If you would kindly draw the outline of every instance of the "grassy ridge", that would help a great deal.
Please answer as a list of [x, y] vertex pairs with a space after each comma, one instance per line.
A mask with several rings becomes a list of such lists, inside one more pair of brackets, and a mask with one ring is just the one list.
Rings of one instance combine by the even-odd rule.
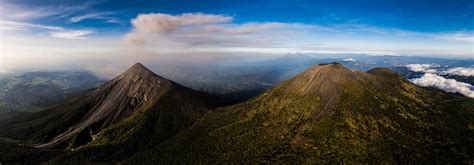
[[[1, 158], [0, 162], [12, 162], [28, 155], [34, 157], [33, 162], [66, 163], [110, 163], [121, 162], [127, 164], [212, 164], [245, 163], [317, 164], [338, 162], [353, 163], [468, 163], [473, 161], [474, 113], [474, 100], [437, 91], [418, 87], [387, 69], [375, 69], [368, 72], [351, 71], [337, 64], [328, 64], [314, 67], [260, 95], [244, 102], [210, 111], [205, 97], [188, 97], [200, 95], [175, 88], [156, 100], [149, 102], [123, 120], [93, 136], [94, 140], [90, 143], [73, 151], [49, 150], [15, 147], [15, 142], [1, 142], [15, 153]], [[4, 154], [7, 150], [0, 150]]]
[[378, 77], [365, 74], [356, 82], [346, 82], [341, 85], [343, 93], [337, 106], [330, 115], [318, 118], [317, 116], [322, 110], [314, 107], [320, 107], [320, 97], [313, 95], [300, 95], [286, 91], [286, 85], [291, 82], [286, 82], [250, 101], [223, 109], [207, 115], [191, 127], [181, 132], [158, 147], [138, 153], [127, 162], [132, 163], [136, 162], [187, 163], [234, 163], [238, 162], [283, 163], [295, 163], [365, 162], [408, 163], [459, 162], [472, 161], [472, 141], [473, 133], [472, 124], [474, 101], [463, 97], [457, 97], [417, 87], [396, 76], [382, 72], [372, 74]]

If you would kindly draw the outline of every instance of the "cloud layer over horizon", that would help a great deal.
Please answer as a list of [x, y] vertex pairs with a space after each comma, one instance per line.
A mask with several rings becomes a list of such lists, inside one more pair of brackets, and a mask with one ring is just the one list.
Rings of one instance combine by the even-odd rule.
[[441, 66], [437, 64], [408, 64], [404, 66], [410, 70], [415, 72], [432, 73], [443, 75], [449, 75], [468, 76], [474, 76], [474, 68], [472, 67], [463, 67], [445, 68], [441, 68]]
[[474, 89], [473, 85], [455, 80], [456, 79], [448, 79], [442, 76], [447, 75], [465, 76], [467, 77], [474, 76], [474, 68], [459, 67], [449, 68], [442, 68], [437, 64], [409, 64], [404, 67], [414, 72], [422, 72], [424, 73], [423, 77], [410, 79], [410, 81], [417, 85], [425, 87], [435, 87], [448, 92], [456, 93], [460, 93], [470, 98], [474, 98]]
[[[158, 10], [159, 6], [143, 6], [132, 4], [121, 6], [121, 3], [114, 3], [107, 0], [99, 1], [48, 1], [44, 2], [0, 0], [0, 14], [5, 17], [0, 18], [0, 36], [1, 70], [47, 67], [58, 65], [90, 65], [91, 61], [95, 63], [122, 65], [130, 61], [172, 59], [176, 61], [191, 59], [195, 61], [208, 61], [212, 58], [221, 60], [232, 58], [237, 54], [249, 59], [265, 56], [276, 56], [290, 53], [349, 54], [433, 56], [460, 58], [473, 58], [474, 30], [465, 28], [450, 28], [446, 30], [426, 30], [384, 25], [356, 19], [340, 19], [332, 13], [326, 13], [325, 19], [315, 22], [310, 20], [284, 19], [274, 16], [269, 17], [255, 13], [250, 17], [243, 12], [232, 10], [221, 12], [209, 11], [205, 8], [176, 10]], [[472, 74], [461, 70], [446, 73], [448, 74]], [[280, 17], [290, 16], [298, 13], [290, 12]], [[177, 58], [171, 54], [180, 54]], [[293, 4], [283, 4], [288, 7]], [[203, 56], [208, 53], [213, 56]], [[375, 18], [370, 13], [370, 18]], [[135, 10], [124, 10], [131, 8]]]
[[412, 71], [417, 72], [431, 73], [435, 73], [438, 71], [434, 68], [436, 68], [440, 66], [436, 64], [410, 64], [406, 65], [407, 68]]
[[418, 78], [411, 79], [410, 81], [417, 85], [425, 87], [435, 87], [451, 93], [459, 93], [467, 97], [474, 98], [474, 86], [470, 84], [462, 82], [459, 82], [453, 79], [447, 79], [441, 76], [435, 74], [429, 73], [425, 73], [422, 77]]
[[444, 71], [441, 72], [441, 74], [457, 75], [462, 76], [474, 76], [474, 68], [458, 67], [454, 67], [456, 68], [449, 68], [448, 70]]

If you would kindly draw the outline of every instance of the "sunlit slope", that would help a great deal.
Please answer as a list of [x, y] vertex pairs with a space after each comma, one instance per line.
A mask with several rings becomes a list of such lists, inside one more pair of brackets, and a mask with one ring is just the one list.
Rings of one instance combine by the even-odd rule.
[[338, 161], [351, 162], [459, 162], [472, 160], [473, 146], [473, 120], [474, 100], [463, 97], [459, 97], [418, 87], [403, 79], [388, 69], [374, 69], [367, 72], [352, 71], [337, 63], [317, 65], [288, 80], [255, 98], [240, 104], [224, 108], [204, 116], [192, 126], [174, 136], [158, 147], [135, 155], [127, 162], [147, 162], [186, 163], [205, 162], [210, 163], [239, 162], [316, 163], [326, 163]]

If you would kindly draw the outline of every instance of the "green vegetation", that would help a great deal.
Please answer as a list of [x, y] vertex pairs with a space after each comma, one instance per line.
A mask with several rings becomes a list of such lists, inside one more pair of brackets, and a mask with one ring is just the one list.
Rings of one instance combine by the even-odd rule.
[[42, 150], [27, 146], [17, 141], [9, 140], [11, 139], [0, 138], [0, 161], [3, 165], [3, 163], [7, 164], [11, 164], [20, 162], [24, 164], [36, 164], [40, 162], [45, 162], [65, 152], [61, 150]]
[[[42, 153], [53, 149], [55, 155], [53, 160], [46, 161], [71, 162], [93, 162], [100, 163], [120, 161], [130, 157], [135, 153], [150, 146], [161, 143], [182, 129], [189, 126], [216, 105], [220, 101], [212, 96], [185, 87], [160, 77], [148, 70], [142, 64], [137, 64], [123, 74], [85, 94], [53, 107], [30, 115], [20, 116], [0, 124], [0, 137], [8, 137], [14, 139], [21, 140], [22, 145], [27, 146], [36, 153]], [[0, 154], [0, 162], [9, 162], [16, 159], [15, 155]], [[33, 160], [45, 161], [41, 158]]]
[[[298, 92], [284, 92], [295, 79], [286, 82], [250, 101], [234, 106], [223, 108], [211, 114], [206, 115], [191, 127], [186, 129], [159, 146], [139, 153], [126, 162], [140, 162], [193, 163], [199, 162], [204, 163], [258, 162], [263, 163], [304, 163], [359, 162], [412, 163], [459, 162], [472, 161], [472, 124], [474, 101], [463, 97], [457, 97], [417, 87], [389, 72], [378, 70], [367, 73], [358, 73], [358, 80], [341, 83], [342, 92], [339, 103], [334, 109], [320, 109], [320, 98], [316, 95], [302, 95]], [[318, 117], [322, 110], [333, 112]]]
[[[110, 163], [121, 162], [127, 164], [224, 164], [242, 163], [321, 164], [338, 162], [351, 164], [366, 163], [400, 163], [405, 164], [422, 163], [427, 164], [438, 163], [473, 163], [474, 143], [474, 100], [464, 97], [418, 87], [387, 69], [375, 69], [367, 72], [351, 71], [338, 64], [328, 64], [313, 67], [250, 100], [235, 105], [218, 108], [210, 112], [203, 100], [197, 101], [196, 93], [175, 88], [161, 97], [142, 106], [117, 123], [100, 131], [89, 144], [78, 147], [71, 146], [74, 151], [34, 149], [26, 147], [15, 147], [16, 142], [1, 142], [9, 149], [1, 150], [0, 162], [14, 162], [27, 155], [34, 158], [31, 163], [45, 162], [52, 163]], [[13, 154], [4, 154], [9, 151], [10, 148]]]
[[62, 101], [86, 90], [94, 87], [103, 81], [90, 73], [81, 71], [59, 71], [57, 72], [32, 72], [19, 74], [7, 75], [0, 77], [0, 120], [4, 120], [20, 112], [34, 112]]

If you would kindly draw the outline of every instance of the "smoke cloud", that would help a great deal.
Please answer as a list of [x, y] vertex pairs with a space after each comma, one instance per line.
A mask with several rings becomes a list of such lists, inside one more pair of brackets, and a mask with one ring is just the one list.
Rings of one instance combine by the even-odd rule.
[[[152, 13], [150, 14], [141, 14], [131, 21], [133, 28], [130, 33], [126, 35], [125, 39], [127, 43], [135, 46], [152, 45], [155, 49], [156, 47], [165, 48], [179, 48], [180, 51], [191, 47], [195, 50], [200, 48], [205, 49], [219, 48], [223, 46], [228, 47], [247, 47], [268, 46], [275, 45], [275, 41], [282, 40], [282, 34], [276, 35], [271, 33], [278, 31], [280, 32], [285, 31], [290, 32], [289, 24], [272, 22], [260, 23], [246, 23], [236, 24], [232, 23], [233, 17], [222, 15], [195, 13], [187, 13], [179, 15], [174, 15], [158, 13]], [[166, 51], [166, 49], [161, 49], [161, 51]]]
[[198, 13], [192, 14], [188, 13], [180, 15], [175, 16], [167, 14], [160, 14], [162, 13], [155, 14], [141, 14], [131, 21], [131, 22], [134, 27], [136, 31], [148, 33], [160, 33], [169, 32], [181, 26], [196, 25], [210, 24], [228, 22], [234, 18], [226, 16], [207, 14]]

